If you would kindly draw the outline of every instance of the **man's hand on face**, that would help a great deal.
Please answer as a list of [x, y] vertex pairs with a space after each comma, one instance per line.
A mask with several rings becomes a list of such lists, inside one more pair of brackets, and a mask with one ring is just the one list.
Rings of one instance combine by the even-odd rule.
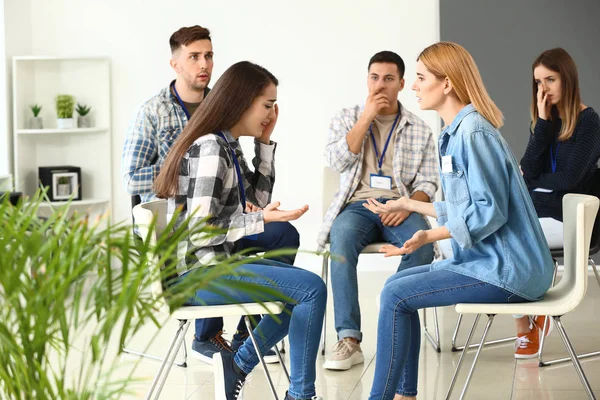
[[371, 121], [374, 120], [377, 115], [381, 110], [385, 108], [390, 107], [390, 102], [388, 96], [383, 92], [383, 88], [381, 88], [371, 92], [367, 98], [363, 114]]

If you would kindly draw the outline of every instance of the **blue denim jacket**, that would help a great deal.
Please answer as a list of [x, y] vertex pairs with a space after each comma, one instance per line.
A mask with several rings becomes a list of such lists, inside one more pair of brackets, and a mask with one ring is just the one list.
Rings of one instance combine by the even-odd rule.
[[451, 233], [454, 258], [441, 261], [433, 265], [433, 269], [445, 269], [492, 284], [530, 300], [541, 299], [550, 286], [553, 273], [553, 262], [534, 207], [514, 156], [499, 131], [477, 112], [472, 105], [467, 105], [459, 113], [451, 124], [442, 131], [439, 139], [440, 171], [442, 157], [450, 155], [452, 159], [452, 170], [441, 173], [445, 201], [434, 203], [440, 225], [445, 225]]

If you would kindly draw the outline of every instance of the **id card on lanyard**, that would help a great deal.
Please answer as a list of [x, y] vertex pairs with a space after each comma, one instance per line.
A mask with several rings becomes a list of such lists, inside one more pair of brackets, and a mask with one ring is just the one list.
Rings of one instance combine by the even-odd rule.
[[[242, 176], [239, 161], [235, 152], [233, 148], [229, 144], [228, 140], [222, 132], [219, 132], [218, 135], [226, 142], [229, 149], [231, 153], [234, 164], [236, 171], [238, 183], [238, 187], [242, 206], [242, 211], [245, 215], [246, 203], [246, 199]], [[253, 240], [257, 240], [257, 235], [250, 235], [243, 238]]]
[[369, 127], [369, 131], [372, 141], [378, 165], [378, 174], [370, 174], [370, 187], [373, 188], [391, 190], [392, 188], [392, 177], [384, 175], [382, 169], [383, 162], [385, 154], [388, 148], [391, 138], [392, 137], [399, 119], [401, 112], [400, 105], [398, 101], [398, 112], [388, 135], [388, 136], [380, 157], [379, 154], [375, 137], [372, 131], [372, 123]]

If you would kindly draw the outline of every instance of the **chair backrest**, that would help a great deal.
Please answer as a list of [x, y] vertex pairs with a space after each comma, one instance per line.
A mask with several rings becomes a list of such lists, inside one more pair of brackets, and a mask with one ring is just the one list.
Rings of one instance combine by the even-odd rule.
[[560, 291], [568, 301], [563, 304], [565, 314], [576, 307], [584, 297], [587, 288], [588, 276], [587, 277], [590, 240], [600, 202], [598, 198], [594, 196], [578, 194], [567, 194], [562, 199], [563, 208], [564, 263], [564, 273], [562, 279], [553, 290]]
[[[144, 241], [149, 240], [151, 248], [155, 248], [157, 242], [157, 238], [162, 234], [167, 224], [166, 216], [167, 206], [167, 200], [158, 200], [150, 202], [136, 205], [133, 209], [133, 214], [141, 236]], [[155, 279], [151, 286], [153, 296], [157, 299], [162, 298], [163, 286], [160, 271], [160, 266], [158, 263], [159, 257], [151, 253], [149, 258], [151, 273]], [[150, 226], [155, 218], [156, 222], [155, 228], [152, 233], [148, 235]], [[161, 304], [166, 307], [166, 303]]]
[[[590, 255], [592, 255], [600, 251], [600, 213], [596, 218], [596, 219], [592, 233]], [[591, 183], [591, 189], [590, 194], [600, 199], [600, 168], [597, 168], [594, 172]]]
[[327, 211], [330, 205], [339, 189], [340, 181], [340, 174], [336, 171], [331, 168], [326, 166], [323, 171], [323, 195], [322, 199], [323, 203], [323, 217], [325, 217]]

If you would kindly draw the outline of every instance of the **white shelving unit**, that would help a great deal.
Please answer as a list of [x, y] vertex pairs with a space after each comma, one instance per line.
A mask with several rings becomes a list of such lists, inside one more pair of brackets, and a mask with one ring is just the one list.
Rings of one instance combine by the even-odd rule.
[[[82, 200], [72, 202], [71, 206], [84, 209], [101, 209], [110, 210], [112, 203], [112, 187], [110, 73], [110, 60], [104, 57], [50, 57], [21, 56], [13, 58], [13, 127], [15, 190], [21, 191], [27, 196], [33, 195], [39, 186], [38, 166], [75, 166], [81, 168]], [[92, 128], [58, 129], [56, 123], [55, 97], [59, 94], [69, 94], [75, 96], [75, 102], [91, 106]], [[28, 129], [28, 118], [33, 115], [29, 107], [32, 103], [42, 105], [41, 115], [44, 129]], [[64, 202], [44, 203], [40, 209], [49, 212], [53, 207], [62, 206]], [[78, 118], [75, 111], [74, 118]]]

